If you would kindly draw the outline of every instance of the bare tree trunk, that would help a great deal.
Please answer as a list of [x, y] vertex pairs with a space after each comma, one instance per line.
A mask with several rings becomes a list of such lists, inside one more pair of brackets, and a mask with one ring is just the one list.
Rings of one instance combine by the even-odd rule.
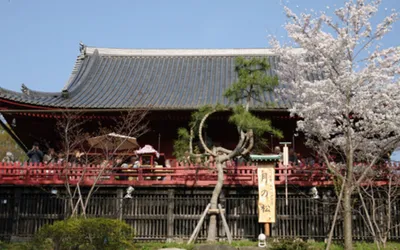
[[[212, 196], [210, 203], [211, 205], [210, 209], [214, 210], [215, 211], [214, 209], [218, 209], [218, 199], [222, 189], [223, 185], [224, 177], [223, 168], [223, 164], [221, 161], [221, 156], [217, 156], [216, 163], [216, 165], [218, 173], [218, 180], [216, 185], [213, 191]], [[209, 226], [208, 231], [207, 242], [215, 242], [217, 237], [217, 215], [215, 214], [211, 214], [210, 217]]]
[[74, 205], [73, 201], [74, 195], [72, 195], [71, 189], [69, 183], [67, 184], [69, 185], [65, 185], [66, 187], [66, 188], [68, 195], [68, 201], [70, 208], [70, 214], [71, 212], [70, 217], [72, 214], [73, 209], [74, 211]]
[[[358, 186], [358, 191], [361, 203], [362, 203], [362, 206], [365, 213], [365, 220], [368, 225], [370, 228], [371, 233], [377, 246], [378, 250], [380, 250], [380, 245], [379, 240], [375, 231], [370, 214], [369, 213], [368, 208], [364, 200], [362, 192], [360, 188]], [[375, 203], [373, 203], [372, 209], [375, 210]], [[374, 188], [373, 186], [370, 188]]]
[[74, 202], [74, 206], [71, 213], [71, 217], [76, 217], [78, 214], [79, 210], [79, 206], [81, 206], [82, 202], [82, 196], [78, 196], [78, 200], [77, 200], [75, 204]]
[[82, 211], [81, 212], [84, 218], [86, 218], [86, 204], [83, 203], [83, 196], [80, 189], [79, 182], [77, 185], [78, 194], [80, 198], [80, 202]]
[[[86, 213], [86, 209], [93, 194], [95, 190], [97, 183], [103, 175], [105, 171], [108, 166], [106, 163], [105, 165], [101, 165], [101, 167], [102, 167], [100, 171], [97, 175], [95, 180], [90, 189], [86, 197], [84, 204], [82, 203], [82, 208], [84, 211], [84, 213]], [[81, 201], [83, 202], [83, 200]]]
[[[386, 193], [387, 199], [386, 203], [387, 208], [386, 215], [386, 231], [383, 235], [383, 237], [380, 237], [381, 241], [382, 245], [383, 243], [383, 248], [387, 248], [386, 247], [388, 236], [390, 233], [392, 226], [392, 200], [393, 202], [392, 198], [395, 199], [396, 195], [397, 194], [392, 192], [393, 182], [392, 184], [393, 178], [392, 174], [389, 178], [388, 186], [388, 190]], [[395, 185], [396, 189], [398, 186], [396, 187]]]
[[352, 216], [351, 195], [351, 187], [347, 184], [348, 182], [347, 180], [345, 186], [344, 184], [343, 204], [343, 210], [344, 222], [343, 226], [344, 232], [344, 246], [346, 250], [352, 250], [353, 248], [352, 235]]
[[325, 249], [328, 250], [330, 249], [332, 241], [334, 230], [337, 219], [338, 214], [342, 200], [343, 192], [344, 191], [345, 179], [344, 181], [343, 179], [342, 184], [336, 207], [334, 215], [332, 222], [331, 229], [329, 233], [329, 235], [326, 247]]
[[[343, 226], [344, 236], [344, 246], [346, 250], [353, 250], [352, 231], [352, 194], [354, 185], [353, 178], [353, 174], [354, 152], [351, 137], [351, 133], [349, 128], [347, 132], [346, 167], [346, 175], [344, 187], [343, 200], [343, 210], [344, 222]], [[350, 121], [349, 122], [350, 125]]]

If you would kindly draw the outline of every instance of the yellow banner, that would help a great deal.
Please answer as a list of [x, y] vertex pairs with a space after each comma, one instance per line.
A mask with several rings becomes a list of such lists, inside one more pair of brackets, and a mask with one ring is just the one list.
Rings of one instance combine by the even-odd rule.
[[259, 223], [275, 223], [276, 219], [276, 205], [275, 182], [275, 170], [272, 164], [271, 166], [259, 167], [257, 172], [258, 176], [258, 181], [259, 199], [258, 203], [259, 219]]

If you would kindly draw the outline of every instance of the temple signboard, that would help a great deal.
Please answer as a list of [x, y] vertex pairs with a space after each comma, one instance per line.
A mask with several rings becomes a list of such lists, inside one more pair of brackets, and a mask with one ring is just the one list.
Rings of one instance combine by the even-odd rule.
[[[276, 202], [275, 179], [275, 164], [280, 158], [280, 156], [272, 156], [268, 155], [263, 157], [264, 158], [263, 162], [258, 163], [257, 173], [258, 179], [258, 190], [259, 196], [258, 203], [259, 223], [276, 223]], [[257, 158], [254, 156], [255, 160]], [[261, 159], [258, 161], [262, 161]]]
[[276, 202], [275, 185], [274, 181], [275, 177], [275, 168], [272, 166], [268, 166], [264, 167], [258, 167], [258, 180], [259, 198], [258, 202], [259, 218], [259, 223], [275, 223], [276, 213]]

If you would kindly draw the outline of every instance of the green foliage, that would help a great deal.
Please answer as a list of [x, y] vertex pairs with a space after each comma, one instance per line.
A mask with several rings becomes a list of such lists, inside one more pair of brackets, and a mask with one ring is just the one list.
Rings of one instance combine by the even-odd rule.
[[108, 249], [124, 249], [132, 247], [133, 231], [129, 225], [122, 221], [113, 219], [101, 218], [91, 218], [87, 219], [79, 218], [73, 218], [63, 221], [58, 221], [51, 225], [44, 225], [35, 236], [33, 249], [49, 249], [49, 244], [52, 248], [61, 250], [74, 249], [91, 249], [95, 250]]
[[254, 144], [252, 152], [254, 154], [263, 154], [265, 153], [265, 149], [269, 142], [268, 139], [264, 138], [263, 135], [256, 135], [258, 134], [254, 135]]
[[181, 249], [192, 250], [193, 249], [195, 245], [193, 244], [180, 243], [176, 243], [172, 242], [173, 243], [157, 242], [150, 242], [146, 243], [139, 243], [135, 244], [135, 249], [140, 250], [156, 250], [166, 248], [174, 248]]
[[187, 129], [183, 128], [179, 128], [178, 131], [178, 139], [174, 141], [174, 146], [173, 144], [174, 150], [173, 155], [177, 158], [175, 159], [182, 160], [185, 156], [185, 152], [188, 152], [189, 150], [190, 137], [190, 133]]
[[[186, 244], [186, 240], [185, 242], [179, 243], [174, 242], [172, 243], [151, 242], [145, 243], [139, 243], [135, 244], [135, 249], [142, 250], [156, 250], [164, 248], [176, 248], [181, 249], [192, 250], [195, 246], [197, 244]], [[237, 248], [242, 247], [250, 246], [255, 247], [259, 244], [255, 241], [246, 240], [242, 240], [240, 241], [233, 241], [232, 244], [227, 243], [229, 242], [223, 241], [213, 243], [213, 245], [230, 245]], [[201, 244], [205, 244], [203, 243], [198, 243]]]
[[[192, 113], [191, 118], [189, 125], [190, 128], [193, 132], [193, 139], [198, 138], [198, 134], [199, 126], [201, 121], [205, 116], [211, 112], [214, 112], [226, 110], [228, 109], [222, 105], [217, 104], [215, 107], [208, 105], [202, 107], [197, 111]], [[185, 152], [189, 152], [189, 145], [191, 138], [190, 131], [185, 128], [178, 128], [178, 138], [174, 142], [174, 150], [173, 154], [178, 160], [182, 160], [185, 156]], [[193, 151], [199, 151], [194, 153], [200, 153], [198, 148], [194, 146]], [[203, 127], [206, 128], [206, 123]]]
[[333, 170], [328, 169], [328, 173], [332, 174], [333, 176], [333, 180], [334, 190], [337, 197], [341, 196], [340, 195], [341, 190], [343, 183], [343, 182], [339, 177], [335, 176], [333, 172], [331, 171]]
[[[267, 249], [275, 249], [273, 250], [282, 249], [293, 249], [300, 250], [304, 249], [311, 250], [324, 250], [326, 245], [324, 242], [307, 242], [296, 240], [280, 240], [274, 243], [271, 238], [268, 243], [271, 247]], [[153, 242], [149, 243], [141, 243], [135, 244], [135, 249], [146, 250], [156, 250], [164, 248], [177, 248], [191, 250], [195, 247], [194, 243], [189, 245], [176, 243], [162, 243]], [[371, 242], [368, 243], [364, 242], [356, 242], [354, 248], [357, 250], [377, 250], [376, 244]], [[243, 241], [233, 241], [231, 246], [239, 248], [249, 246], [254, 247], [258, 246], [258, 241], [241, 240]], [[386, 250], [391, 250], [400, 249], [400, 243], [392, 242], [388, 242]], [[344, 250], [343, 246], [335, 244], [331, 245], [331, 250]], [[214, 244], [223, 245], [228, 245], [228, 242], [221, 241]]]
[[[325, 242], [315, 242], [309, 243], [290, 240], [281, 240], [275, 243], [271, 238], [269, 241], [270, 249], [292, 249], [323, 250], [325, 249]], [[176, 243], [154, 242], [149, 242], [147, 243], [136, 243], [133, 247], [132, 245], [119, 248], [115, 249], [121, 249], [127, 250], [131, 249], [140, 250], [156, 250], [164, 248], [179, 248], [181, 249], [192, 250], [196, 244]], [[55, 248], [51, 245], [47, 244], [48, 245], [42, 244], [39, 249], [34, 242], [14, 243], [7, 244], [0, 242], [0, 249], [11, 250], [52, 250]], [[356, 242], [354, 248], [357, 250], [376, 250], [378, 249], [375, 243], [369, 242]], [[248, 246], [255, 247], [258, 245], [258, 241], [241, 240], [243, 241], [233, 241], [231, 246], [239, 248]], [[400, 243], [396, 242], [388, 242], [385, 250], [396, 250], [400, 249]], [[343, 246], [335, 244], [331, 246], [331, 250], [344, 250]], [[224, 241], [215, 243], [215, 244], [222, 245], [228, 245], [228, 242], [222, 242]]]
[[268, 249], [277, 250], [306, 250], [310, 248], [309, 244], [303, 241], [299, 240], [282, 240], [284, 241], [275, 242], [271, 243], [271, 247]]
[[[3, 250], [29, 250], [33, 249], [32, 246], [32, 244], [28, 242], [27, 242], [9, 243], [9, 244], [2, 242], [0, 242], [0, 249]], [[45, 249], [45, 248], [41, 250], [47, 250], [47, 249], [51, 250], [49, 248]]]
[[236, 60], [236, 65], [235, 70], [238, 75], [238, 81], [234, 83], [228, 88], [224, 94], [225, 97], [237, 104], [243, 101], [252, 100], [261, 101], [260, 95], [261, 97], [264, 93], [273, 91], [276, 86], [278, 86], [278, 80], [276, 76], [271, 76], [266, 73], [270, 69], [270, 65], [267, 62], [267, 58], [256, 58], [246, 59], [242, 57], [238, 57]]
[[208, 114], [212, 112], [226, 111], [229, 110], [228, 108], [223, 105], [219, 104], [218, 103], [215, 107], [208, 105], [201, 107], [196, 111], [192, 113], [191, 117], [191, 121], [189, 124], [190, 128], [194, 130], [194, 131], [198, 131], [199, 126], [202, 119]]
[[[234, 102], [236, 105], [233, 109], [233, 113], [229, 120], [231, 122], [243, 130], [247, 131], [251, 129], [257, 139], [262, 138], [265, 133], [273, 134], [278, 137], [282, 137], [282, 132], [272, 127], [270, 120], [261, 119], [250, 112], [247, 105], [244, 107], [242, 102], [250, 103], [251, 100], [262, 102], [262, 96], [267, 92], [273, 91], [278, 85], [278, 80], [276, 76], [270, 76], [267, 72], [270, 67], [267, 62], [267, 58], [257, 58], [245, 59], [239, 56], [236, 60], [236, 66], [235, 70], [238, 75], [238, 81], [234, 83], [228, 88], [224, 94], [229, 100]], [[264, 139], [258, 141], [259, 146], [262, 146], [268, 142]]]
[[[178, 131], [178, 139], [174, 141], [174, 156], [180, 160], [185, 152], [189, 151], [189, 144], [190, 140], [194, 141], [198, 137], [199, 127], [202, 119], [208, 114], [221, 111], [230, 111], [233, 113], [228, 120], [240, 129], [244, 131], [252, 130], [255, 138], [255, 143], [254, 150], [258, 151], [265, 147], [267, 141], [265, 138], [265, 133], [269, 133], [282, 138], [282, 132], [274, 128], [269, 120], [262, 119], [256, 116], [249, 111], [249, 105], [253, 100], [262, 103], [263, 95], [267, 92], [273, 91], [278, 84], [277, 77], [268, 75], [268, 71], [270, 67], [267, 62], [267, 58], [256, 58], [246, 59], [239, 56], [236, 60], [236, 65], [235, 70], [238, 75], [238, 81], [234, 83], [225, 91], [224, 96], [230, 101], [231, 105], [227, 107], [223, 105], [210, 106], [210, 105], [202, 107], [197, 111], [192, 113], [191, 121], [188, 128], [193, 131], [191, 136], [187, 129], [180, 128]], [[271, 105], [266, 102], [265, 105]], [[204, 128], [207, 126], [204, 123]]]
[[265, 133], [269, 133], [279, 138], [283, 137], [282, 132], [279, 130], [273, 127], [270, 120], [262, 119], [251, 113], [241, 106], [235, 106], [234, 113], [230, 116], [229, 121], [244, 130], [248, 130], [252, 129], [254, 136], [254, 142], [253, 153], [264, 153], [265, 146], [268, 144], [268, 140], [265, 137]]
[[18, 145], [6, 131], [2, 128], [0, 128], [0, 161], [5, 157], [7, 152], [9, 152], [13, 153], [14, 159], [16, 161], [18, 161], [23, 162], [27, 160], [27, 158], [26, 154]]
[[261, 135], [266, 132], [271, 133], [279, 137], [282, 137], [282, 132], [272, 127], [271, 121], [267, 120], [261, 119], [250, 112], [246, 110], [241, 106], [236, 106], [232, 115], [230, 116], [229, 121], [245, 131], [252, 129], [254, 134], [259, 135]]
[[[378, 250], [378, 248], [376, 245], [376, 243], [358, 242], [356, 242], [355, 245], [355, 249], [358, 250]], [[396, 250], [400, 249], [400, 243], [398, 242], [388, 242], [386, 246], [386, 248], [382, 248], [382, 246], [381, 245], [381, 249], [390, 250]]]
[[[308, 243], [302, 242], [301, 244], [288, 240], [284, 240], [286, 241], [280, 241], [275, 243], [271, 243], [273, 247], [269, 249], [297, 249], [318, 250], [325, 250], [326, 244], [323, 242], [316, 242]], [[378, 250], [376, 243], [370, 242], [356, 242], [354, 245], [354, 249], [357, 250]], [[386, 248], [383, 249], [388, 250], [395, 250], [400, 249], [400, 243], [396, 242], [388, 242]], [[330, 249], [333, 250], [342, 250], [345, 248], [341, 245], [337, 244], [333, 244]], [[300, 248], [294, 248], [292, 247], [297, 247], [296, 246]]]

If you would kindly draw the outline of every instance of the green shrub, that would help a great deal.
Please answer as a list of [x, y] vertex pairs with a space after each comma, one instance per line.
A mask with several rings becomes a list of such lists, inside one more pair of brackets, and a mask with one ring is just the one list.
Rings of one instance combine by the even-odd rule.
[[31, 250], [32, 248], [31, 244], [28, 242], [9, 243], [0, 242], [0, 249], [3, 250]]
[[56, 222], [52, 225], [47, 225], [40, 229], [38, 233], [35, 236], [34, 245], [36, 249], [47, 249], [64, 250], [73, 250], [77, 249], [94, 250], [103, 250], [110, 249], [114, 250], [130, 248], [132, 247], [133, 230], [129, 225], [122, 221], [118, 220], [103, 218], [91, 218], [87, 219], [79, 218], [71, 218], [71, 219]]
[[271, 245], [270, 249], [275, 250], [308, 250], [310, 246], [309, 245], [309, 244], [303, 241], [299, 240], [280, 240], [279, 242], [275, 242], [271, 243]]

